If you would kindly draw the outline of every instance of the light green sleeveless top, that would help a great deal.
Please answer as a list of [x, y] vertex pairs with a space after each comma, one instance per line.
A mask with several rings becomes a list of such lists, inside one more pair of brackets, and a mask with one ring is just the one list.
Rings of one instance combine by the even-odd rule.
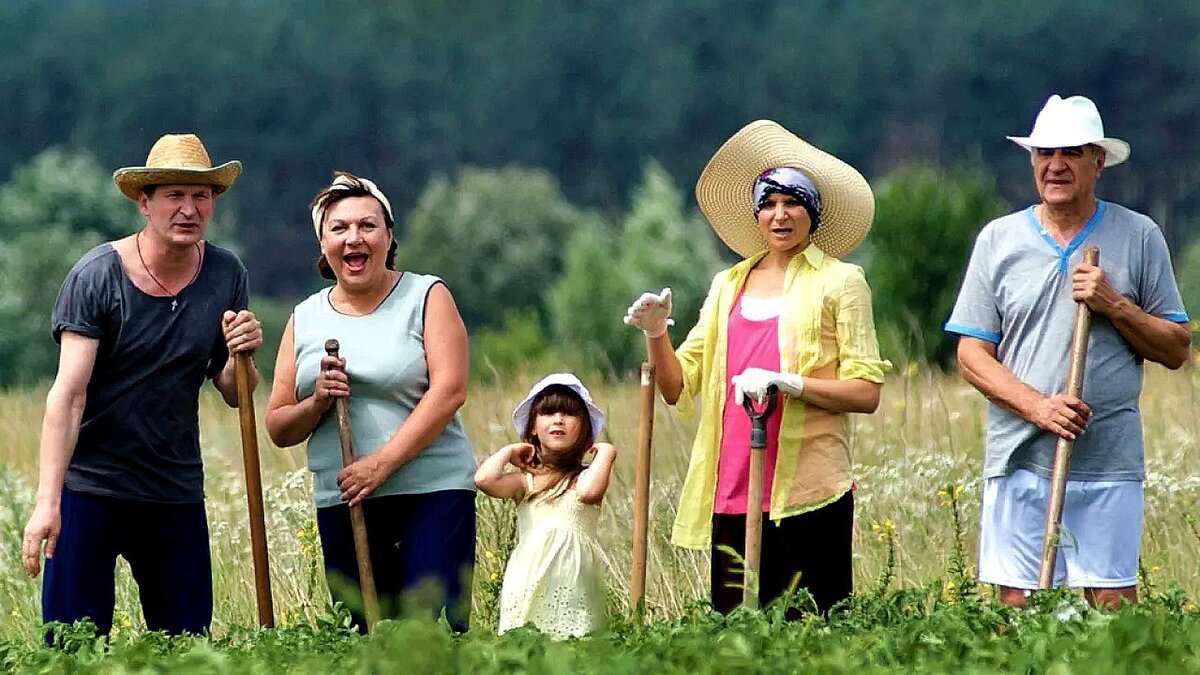
[[[294, 314], [297, 401], [312, 394], [326, 340], [335, 337], [340, 343], [340, 356], [345, 359], [351, 390], [348, 407], [356, 458], [375, 453], [404, 423], [428, 389], [429, 381], [424, 345], [424, 319], [426, 299], [433, 285], [442, 281], [433, 276], [404, 272], [390, 294], [373, 313], [363, 316], [347, 316], [334, 309], [329, 299], [330, 288], [322, 289], [296, 306]], [[372, 496], [423, 493], [447, 490], [474, 490], [475, 459], [457, 413], [441, 434], [427, 447], [390, 477]], [[342, 467], [336, 412], [331, 406], [307, 442], [308, 465], [314, 476], [314, 500], [318, 509], [342, 503], [335, 478]]]

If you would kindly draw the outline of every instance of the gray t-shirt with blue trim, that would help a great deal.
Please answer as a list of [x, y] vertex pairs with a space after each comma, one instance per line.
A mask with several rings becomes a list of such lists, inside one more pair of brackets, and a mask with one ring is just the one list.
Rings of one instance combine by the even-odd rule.
[[[997, 345], [997, 359], [1021, 380], [1047, 396], [1065, 390], [1076, 305], [1072, 297], [1071, 273], [1082, 260], [1082, 247], [1089, 244], [1100, 249], [1100, 266], [1115, 289], [1147, 313], [1176, 323], [1189, 321], [1173, 274], [1168, 249], [1159, 227], [1148, 217], [1111, 202], [1098, 201], [1096, 213], [1066, 248], [1060, 247], [1035, 218], [1032, 207], [989, 222], [978, 235], [956, 304], [944, 328], [950, 333], [982, 339]], [[1144, 454], [1139, 405], [1144, 363], [1106, 317], [1093, 314], [1082, 397], [1092, 410], [1091, 421], [1072, 449], [1070, 476], [1071, 480], [1141, 480], [1144, 476]], [[1056, 437], [995, 404], [989, 402], [985, 448], [984, 477], [1004, 476], [1021, 467], [1047, 478], [1051, 473]]]

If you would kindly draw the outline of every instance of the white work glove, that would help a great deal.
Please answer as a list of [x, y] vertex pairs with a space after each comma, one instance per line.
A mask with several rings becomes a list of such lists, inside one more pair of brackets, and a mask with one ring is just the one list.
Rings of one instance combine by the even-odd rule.
[[649, 338], [656, 338], [662, 336], [666, 331], [668, 326], [674, 325], [674, 321], [670, 317], [672, 307], [671, 292], [670, 288], [664, 288], [660, 294], [644, 293], [630, 306], [624, 319], [624, 324], [641, 329]]
[[782, 373], [751, 367], [732, 377], [731, 382], [734, 386], [734, 398], [736, 404], [741, 405], [747, 396], [760, 403], [764, 400], [769, 386], [774, 385], [781, 391], [794, 398], [799, 398], [804, 388], [803, 377], [796, 374]]

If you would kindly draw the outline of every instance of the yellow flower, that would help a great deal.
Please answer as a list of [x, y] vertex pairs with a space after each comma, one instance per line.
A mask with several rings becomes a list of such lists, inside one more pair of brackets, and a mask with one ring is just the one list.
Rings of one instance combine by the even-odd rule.
[[490, 576], [490, 580], [493, 582], [497, 582], [499, 579], [499, 574], [496, 572], [492, 572]]
[[882, 523], [878, 522], [873, 522], [871, 525], [871, 530], [877, 535], [877, 539], [882, 542], [886, 541], [894, 534], [895, 528], [893, 521], [889, 518], [884, 520]]
[[494, 553], [490, 550], [485, 550], [484, 554], [486, 558], [490, 560], [494, 560], [496, 558], [495, 557]]

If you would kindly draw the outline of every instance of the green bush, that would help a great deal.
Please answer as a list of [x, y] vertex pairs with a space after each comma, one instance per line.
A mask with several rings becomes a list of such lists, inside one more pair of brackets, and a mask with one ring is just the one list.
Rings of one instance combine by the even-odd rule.
[[0, 387], [37, 382], [53, 377], [57, 367], [58, 349], [50, 334], [50, 315], [64, 277], [81, 255], [102, 241], [125, 236], [136, 228], [138, 221], [132, 203], [117, 191], [108, 173], [89, 154], [73, 154], [57, 149], [48, 149], [14, 172], [11, 181], [0, 189]]
[[600, 223], [597, 217], [573, 207], [562, 194], [555, 179], [544, 171], [512, 167], [497, 170], [465, 167], [453, 181], [441, 176], [431, 181], [408, 216], [407, 231], [399, 245], [398, 256], [404, 269], [439, 275], [447, 282], [466, 324], [472, 328], [498, 325], [508, 310], [542, 309], [543, 294], [560, 274], [567, 241], [576, 229]]
[[650, 162], [644, 168], [642, 182], [634, 194], [631, 208], [616, 236], [599, 227], [579, 227], [569, 242], [563, 275], [550, 290], [547, 303], [554, 333], [560, 343], [614, 373], [628, 372], [645, 358], [642, 333], [622, 323], [627, 306], [642, 292], [672, 287], [676, 325], [670, 330], [673, 343], [678, 345], [696, 320], [712, 277], [722, 265], [711, 229], [699, 216], [685, 211], [684, 195], [658, 163]]
[[873, 292], [875, 313], [883, 356], [898, 362], [925, 362], [947, 368], [953, 363], [955, 343], [941, 328], [954, 303], [976, 234], [983, 225], [1008, 209], [989, 176], [977, 170], [940, 171], [930, 167], [914, 166], [894, 171], [876, 186], [876, 218], [866, 246], [867, 276]]

